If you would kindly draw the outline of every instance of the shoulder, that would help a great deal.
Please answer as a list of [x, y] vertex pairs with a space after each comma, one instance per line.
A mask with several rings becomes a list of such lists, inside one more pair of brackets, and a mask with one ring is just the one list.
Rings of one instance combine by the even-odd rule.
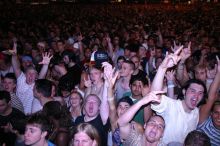
[[12, 113], [11, 114], [13, 115], [25, 117], [25, 114], [19, 110], [15, 108], [12, 108]]
[[134, 121], [131, 122], [131, 123], [134, 127], [134, 128], [138, 133], [143, 134], [144, 133], [144, 129], [142, 125]]
[[84, 115], [77, 117], [75, 121], [76, 126], [77, 125], [84, 122]]

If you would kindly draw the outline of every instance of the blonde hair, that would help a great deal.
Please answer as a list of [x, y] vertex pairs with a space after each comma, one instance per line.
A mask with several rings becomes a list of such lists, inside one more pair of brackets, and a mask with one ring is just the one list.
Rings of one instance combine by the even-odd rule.
[[95, 127], [88, 123], [82, 123], [78, 125], [77, 125], [75, 129], [74, 128], [73, 136], [73, 140], [75, 135], [76, 134], [80, 132], [83, 132], [89, 136], [93, 141], [96, 141], [97, 145], [95, 146], [100, 146], [100, 138], [98, 132]]

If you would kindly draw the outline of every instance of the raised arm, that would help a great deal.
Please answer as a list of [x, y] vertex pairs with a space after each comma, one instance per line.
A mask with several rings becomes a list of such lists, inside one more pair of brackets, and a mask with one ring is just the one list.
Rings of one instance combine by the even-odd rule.
[[21, 70], [20, 66], [20, 62], [17, 55], [17, 43], [14, 43], [12, 53], [12, 66], [15, 73], [16, 78], [18, 78], [20, 75], [22, 71]]
[[165, 76], [167, 80], [167, 93], [168, 97], [173, 98], [171, 99], [175, 99], [174, 90], [175, 84], [174, 86], [175, 75], [175, 71], [173, 70], [171, 71], [167, 71]]
[[151, 91], [161, 91], [163, 88], [163, 82], [165, 74], [168, 68], [170, 68], [177, 64], [181, 57], [178, 55], [181, 51], [183, 47], [182, 45], [181, 47], [178, 47], [180, 48], [176, 50], [173, 54], [169, 54], [168, 56], [168, 53], [167, 53], [165, 58], [159, 67], [157, 72], [153, 80], [151, 88]]
[[108, 53], [111, 58], [113, 57], [113, 46], [111, 42], [111, 37], [110, 39], [109, 35], [106, 35], [105, 39], [107, 43]]
[[165, 92], [159, 91], [153, 91], [151, 92], [136, 103], [133, 105], [120, 117], [119, 118], [117, 122], [119, 126], [120, 130], [120, 135], [122, 139], [126, 139], [127, 138], [129, 134], [131, 129], [130, 122], [136, 113], [142, 106], [147, 104], [151, 102], [155, 102], [160, 103], [160, 97], [156, 95], [162, 93], [164, 93]]
[[111, 68], [113, 67], [108, 63], [103, 63], [103, 66], [105, 66], [104, 70], [105, 82], [107, 82], [108, 86], [107, 97], [109, 108], [109, 116], [112, 129], [113, 132], [117, 127], [117, 121], [118, 117], [116, 111], [115, 99], [114, 94], [114, 90], [113, 92], [115, 81], [116, 83], [116, 79], [118, 75], [118, 70], [116, 73], [112, 73], [115, 71]]
[[220, 80], [220, 61], [218, 57], [216, 57], [217, 59], [218, 65], [216, 65], [217, 72], [213, 81], [210, 87], [208, 94], [208, 99], [205, 105], [203, 105], [200, 107], [200, 111], [199, 124], [203, 123], [209, 116], [211, 111], [211, 109], [213, 105], [217, 98], [217, 95], [216, 95], [218, 88], [219, 90]]
[[[181, 58], [181, 59], [177, 66], [177, 79], [182, 86], [189, 78], [189, 76], [188, 76], [185, 64], [186, 60], [191, 56], [191, 41], [190, 43], [189, 41], [188, 46], [187, 48], [183, 48], [183, 49], [180, 54]], [[176, 45], [175, 41], [174, 44], [174, 50], [176, 46]]]
[[100, 107], [100, 114], [102, 121], [104, 125], [106, 124], [109, 116], [109, 108], [107, 96], [108, 96], [107, 91], [108, 93], [108, 86], [106, 80], [104, 83], [103, 95]]
[[44, 79], [46, 76], [48, 69], [50, 61], [53, 56], [51, 55], [49, 55], [51, 54], [46, 52], [42, 54], [43, 60], [38, 64], [42, 64], [43, 65], [39, 74], [39, 79]]

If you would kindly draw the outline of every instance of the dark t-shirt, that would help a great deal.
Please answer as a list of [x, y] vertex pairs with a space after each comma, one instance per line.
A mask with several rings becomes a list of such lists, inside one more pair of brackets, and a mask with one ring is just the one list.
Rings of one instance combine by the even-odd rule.
[[[99, 134], [101, 142], [101, 146], [107, 146], [107, 144], [108, 132], [110, 128], [110, 124], [109, 119], [105, 125], [103, 125], [101, 118], [101, 117], [99, 114], [95, 119], [88, 122], [86, 123], [88, 123], [94, 126], [97, 130]], [[79, 117], [78, 117], [75, 122], [76, 124], [77, 125], [81, 123], [84, 123], [85, 122], [84, 119], [85, 116], [84, 115]]]
[[131, 79], [132, 78], [147, 78], [147, 74], [143, 71], [139, 69], [139, 71], [137, 75], [132, 75]]
[[[23, 123], [18, 121], [25, 120], [25, 115], [20, 111], [14, 108], [12, 108], [12, 112], [9, 115], [5, 116], [0, 115], [0, 126], [4, 126], [8, 124], [6, 123], [11, 123], [12, 127], [17, 130], [22, 129], [23, 126], [24, 128], [24, 125], [20, 125], [20, 123]], [[8, 132], [10, 133], [5, 133], [3, 128], [0, 128], [0, 144], [5, 143], [6, 143], [6, 146], [14, 146], [14, 144], [16, 139], [16, 135], [12, 133]]]
[[82, 70], [79, 66], [80, 65], [75, 64], [77, 65], [71, 66], [73, 67], [68, 68], [68, 72], [59, 79], [59, 85], [57, 86], [62, 86], [66, 87], [67, 92], [68, 90], [72, 91], [70, 90], [74, 89], [74, 87], [80, 83]]

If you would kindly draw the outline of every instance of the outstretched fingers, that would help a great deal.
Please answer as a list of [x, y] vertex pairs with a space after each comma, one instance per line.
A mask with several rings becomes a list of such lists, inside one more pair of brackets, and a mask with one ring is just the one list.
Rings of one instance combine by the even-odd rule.
[[177, 55], [182, 51], [183, 47], [183, 45], [182, 45], [173, 53], [176, 55]]

